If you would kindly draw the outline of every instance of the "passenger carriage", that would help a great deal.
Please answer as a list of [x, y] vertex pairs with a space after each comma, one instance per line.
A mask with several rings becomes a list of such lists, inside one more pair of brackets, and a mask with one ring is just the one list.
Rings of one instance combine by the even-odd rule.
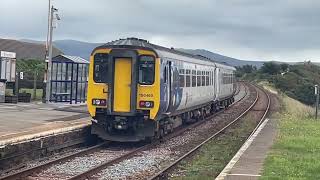
[[103, 139], [115, 141], [138, 141], [160, 137], [172, 131], [177, 127], [184, 123], [196, 121], [222, 108], [229, 106], [234, 100], [234, 89], [235, 83], [234, 73], [235, 69], [227, 65], [217, 63], [207, 58], [186, 53], [152, 44], [144, 40], [133, 38], [129, 38], [110, 42], [95, 49], [91, 54], [88, 88], [88, 108], [93, 120], [92, 129], [92, 133], [97, 135]]

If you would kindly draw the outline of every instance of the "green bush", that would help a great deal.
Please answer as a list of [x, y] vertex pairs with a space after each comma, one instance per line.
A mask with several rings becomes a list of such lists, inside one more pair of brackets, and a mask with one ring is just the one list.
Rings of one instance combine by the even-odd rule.
[[276, 88], [280, 89], [283, 92], [289, 96], [302, 102], [306, 104], [310, 105], [314, 104], [314, 84], [320, 84], [320, 67], [311, 63], [298, 64], [294, 65], [279, 65], [272, 62], [264, 64], [260, 70], [249, 73], [244, 73], [241, 79], [252, 81], [267, 81], [274, 84]]

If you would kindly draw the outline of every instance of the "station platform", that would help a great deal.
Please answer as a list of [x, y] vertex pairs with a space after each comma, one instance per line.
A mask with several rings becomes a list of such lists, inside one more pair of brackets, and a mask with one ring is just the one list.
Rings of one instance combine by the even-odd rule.
[[9, 144], [16, 143], [54, 134], [72, 130], [75, 129], [80, 129], [89, 126], [91, 123], [91, 119], [88, 112], [85, 104], [60, 104], [26, 103], [10, 104], [4, 103], [0, 103], [0, 146], [4, 146]]
[[263, 164], [268, 152], [271, 147], [276, 136], [276, 130], [277, 132], [276, 124], [277, 124], [275, 119], [266, 119], [260, 126], [256, 132], [249, 138], [219, 175], [215, 180], [256, 180], [260, 178], [263, 168]]

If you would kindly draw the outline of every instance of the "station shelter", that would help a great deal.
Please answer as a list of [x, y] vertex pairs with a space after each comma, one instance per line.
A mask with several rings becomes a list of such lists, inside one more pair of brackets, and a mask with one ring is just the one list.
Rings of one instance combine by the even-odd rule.
[[0, 103], [6, 102], [5, 101], [5, 96], [6, 86], [9, 85], [13, 86], [15, 82], [16, 78], [16, 53], [14, 52], [0, 51]]
[[52, 58], [51, 76], [50, 102], [66, 102], [71, 104], [84, 103], [86, 102], [88, 82], [89, 61], [80, 57], [74, 56], [63, 55], [59, 55]]

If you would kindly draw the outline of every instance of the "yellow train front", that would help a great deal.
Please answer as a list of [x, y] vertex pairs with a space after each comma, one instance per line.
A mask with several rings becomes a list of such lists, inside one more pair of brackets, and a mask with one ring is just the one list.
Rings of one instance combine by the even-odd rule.
[[159, 59], [154, 51], [150, 48], [139, 46], [133, 46], [117, 45], [113, 43], [110, 45], [106, 45], [96, 48], [93, 52], [90, 59], [90, 64], [88, 90], [88, 108], [90, 113], [93, 118], [92, 130], [92, 134], [96, 134], [103, 139], [117, 141], [138, 141], [146, 139], [148, 137], [153, 137], [156, 127], [155, 118], [159, 109], [160, 83], [159, 70]]
[[185, 123], [194, 122], [230, 105], [234, 100], [234, 68], [223, 64], [219, 64], [211, 60], [204, 57], [189, 54], [152, 44], [144, 40], [133, 38], [129, 38], [110, 42], [93, 50], [90, 60], [90, 65], [87, 101], [89, 111], [93, 119], [91, 132], [106, 140], [126, 142], [131, 141], [138, 141], [161, 137]]

